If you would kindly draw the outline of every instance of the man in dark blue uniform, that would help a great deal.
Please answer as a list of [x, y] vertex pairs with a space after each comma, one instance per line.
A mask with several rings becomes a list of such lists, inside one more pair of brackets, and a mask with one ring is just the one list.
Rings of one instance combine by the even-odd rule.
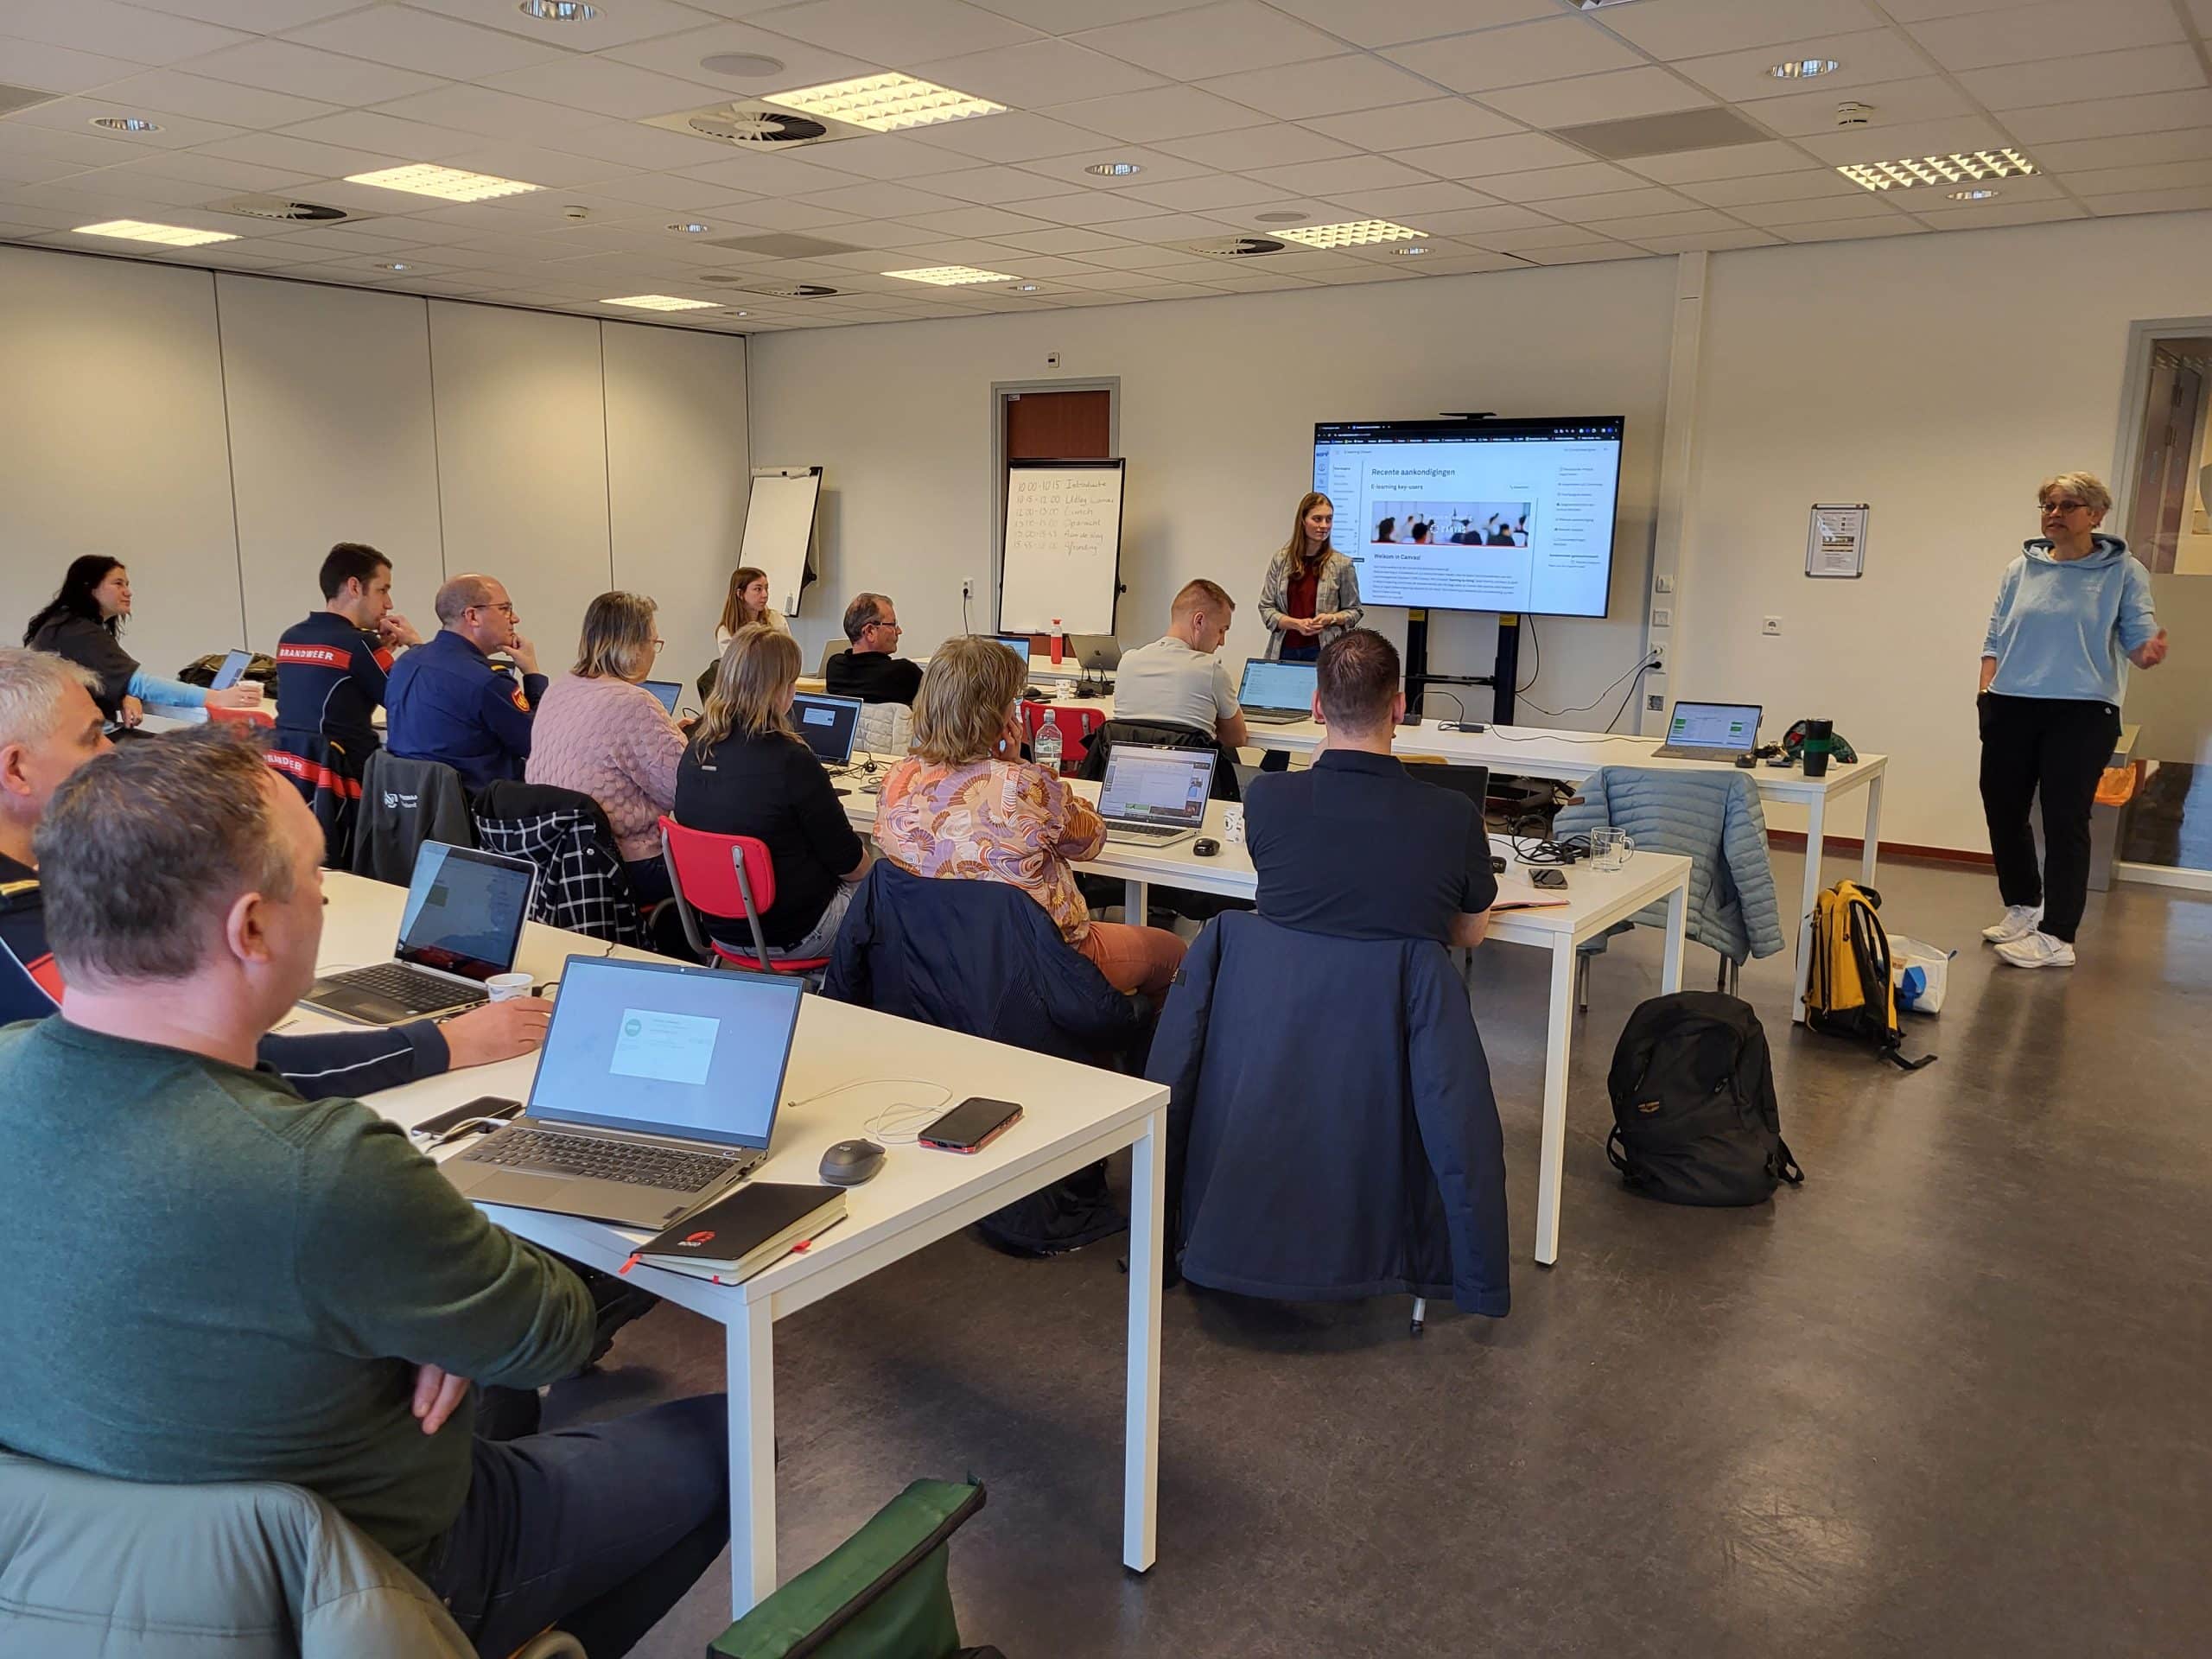
[[[438, 591], [435, 605], [442, 628], [436, 637], [399, 658], [386, 685], [387, 742], [393, 755], [435, 761], [454, 767], [467, 788], [476, 790], [499, 780], [520, 780], [531, 747], [531, 715], [547, 685], [531, 645], [518, 630], [518, 615], [503, 584], [479, 574], [450, 578]], [[507, 651], [523, 676], [520, 686], [488, 659], [492, 650]]]
[[341, 542], [333, 547], [321, 567], [319, 583], [326, 605], [286, 631], [279, 639], [276, 698], [277, 747], [303, 752], [297, 740], [317, 736], [341, 746], [357, 772], [379, 740], [371, 719], [385, 696], [387, 674], [396, 651], [421, 644], [418, 634], [391, 606], [391, 563], [373, 546]]

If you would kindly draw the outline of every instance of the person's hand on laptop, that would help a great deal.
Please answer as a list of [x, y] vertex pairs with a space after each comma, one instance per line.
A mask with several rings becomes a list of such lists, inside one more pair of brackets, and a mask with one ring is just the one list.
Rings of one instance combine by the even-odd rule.
[[458, 1070], [512, 1058], [536, 1051], [544, 1042], [552, 1006], [543, 999], [525, 996], [499, 1002], [487, 1002], [444, 1022], [441, 1028], [448, 1049], [449, 1070]]
[[437, 1433], [473, 1386], [469, 1379], [450, 1375], [433, 1363], [418, 1365], [411, 1409], [426, 1435]]

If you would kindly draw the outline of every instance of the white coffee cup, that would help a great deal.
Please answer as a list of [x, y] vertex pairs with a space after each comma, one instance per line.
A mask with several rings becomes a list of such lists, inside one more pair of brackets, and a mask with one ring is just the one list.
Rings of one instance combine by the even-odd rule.
[[1244, 810], [1242, 804], [1231, 804], [1224, 808], [1223, 815], [1223, 830], [1225, 839], [1234, 844], [1242, 845], [1244, 842]]
[[529, 995], [534, 982], [534, 976], [527, 972], [515, 971], [492, 976], [484, 982], [491, 1002], [499, 1002], [523, 998]]

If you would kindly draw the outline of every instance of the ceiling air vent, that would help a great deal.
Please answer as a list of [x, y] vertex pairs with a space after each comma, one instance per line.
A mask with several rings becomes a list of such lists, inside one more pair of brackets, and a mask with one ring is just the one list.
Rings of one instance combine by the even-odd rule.
[[0, 83], [0, 116], [5, 116], [54, 100], [59, 94]]
[[334, 221], [349, 218], [346, 211], [328, 206], [296, 201], [269, 194], [251, 194], [211, 204], [212, 210], [266, 219], [305, 222]]
[[775, 232], [710, 238], [703, 245], [774, 259], [820, 259], [834, 256], [863, 251], [860, 246], [823, 238], [785, 232]]
[[1287, 244], [1275, 238], [1255, 236], [1246, 236], [1202, 239], [1174, 245], [1190, 252], [1214, 257], [1246, 257], [1274, 254], [1285, 251]]
[[753, 100], [739, 100], [646, 119], [643, 124], [696, 137], [702, 137], [747, 149], [790, 149], [865, 134], [866, 129], [833, 119], [799, 114]]
[[840, 290], [828, 286], [797, 282], [779, 282], [760, 279], [750, 273], [727, 271], [702, 274], [690, 279], [699, 283], [735, 288], [748, 294], [795, 299], [823, 297], [836, 295]]

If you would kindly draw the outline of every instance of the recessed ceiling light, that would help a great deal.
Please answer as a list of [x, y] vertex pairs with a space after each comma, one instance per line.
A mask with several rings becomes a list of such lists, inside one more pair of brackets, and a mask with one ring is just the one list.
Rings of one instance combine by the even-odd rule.
[[604, 299], [601, 303], [652, 310], [669, 312], [709, 308], [715, 308], [717, 302], [656, 294]]
[[1034, 283], [1019, 283], [1012, 285], [1012, 291], [1025, 293], [1033, 293], [1039, 290], [1040, 285]]
[[1280, 233], [1284, 238], [1317, 248], [1330, 248], [1402, 241], [1416, 241], [1427, 233], [1383, 219], [1363, 219], [1283, 231]]
[[1255, 222], [1281, 225], [1300, 223], [1310, 216], [1306, 213], [1287, 210], [1277, 210], [1258, 213], [1255, 217]]
[[467, 203], [539, 190], [540, 186], [433, 164], [414, 164], [346, 176], [346, 181]]
[[762, 97], [764, 102], [810, 115], [842, 121], [875, 132], [890, 132], [1005, 111], [1007, 106], [901, 73], [889, 73], [848, 79]]
[[581, 0], [521, 0], [518, 9], [526, 16], [539, 21], [558, 23], [589, 22], [600, 15], [597, 8]]
[[672, 231], [686, 234], [702, 234], [707, 232], [711, 227], [705, 224], [695, 221], [683, 221], [671, 224], [667, 228]]
[[739, 309], [730, 313], [735, 317], [745, 317], [749, 316], [749, 310]]
[[762, 54], [745, 53], [726, 53], [709, 55], [699, 60], [699, 67], [715, 75], [735, 79], [760, 79], [781, 73], [785, 67], [783, 60]]
[[1768, 73], [1775, 78], [1788, 79], [1815, 78], [1834, 73], [1841, 67], [1838, 60], [1821, 59], [1804, 59], [1786, 61], [1772, 65]]
[[2032, 162], [2014, 149], [2008, 148], [1966, 153], [1903, 158], [1898, 161], [1840, 165], [1838, 173], [1872, 192], [1946, 184], [1962, 184], [1979, 180], [2031, 175], [2037, 171]]
[[73, 233], [101, 236], [182, 247], [188, 247], [238, 239], [234, 234], [130, 219], [118, 219], [75, 227]]
[[1402, 257], [1417, 257], [1426, 255], [1431, 251], [1430, 248], [1424, 245], [1414, 245], [1400, 247], [1391, 250], [1395, 254]]
[[377, 264], [376, 269], [394, 272], [404, 272], [411, 269], [411, 265], [400, 262], [381, 262]]
[[1996, 188], [1974, 188], [1948, 193], [1951, 200], [1967, 202], [1982, 201], [1994, 197], [2000, 194]]
[[882, 272], [887, 276], [942, 286], [951, 286], [988, 282], [1009, 282], [1014, 280], [1010, 275], [968, 265], [956, 264]]
[[108, 130], [133, 134], [156, 132], [163, 130], [160, 124], [149, 119], [137, 117], [102, 117], [93, 118], [90, 124]]
[[1084, 169], [1088, 173], [1099, 176], [1114, 178], [1133, 176], [1144, 171], [1141, 164], [1126, 162], [1109, 162], [1090, 165]]

